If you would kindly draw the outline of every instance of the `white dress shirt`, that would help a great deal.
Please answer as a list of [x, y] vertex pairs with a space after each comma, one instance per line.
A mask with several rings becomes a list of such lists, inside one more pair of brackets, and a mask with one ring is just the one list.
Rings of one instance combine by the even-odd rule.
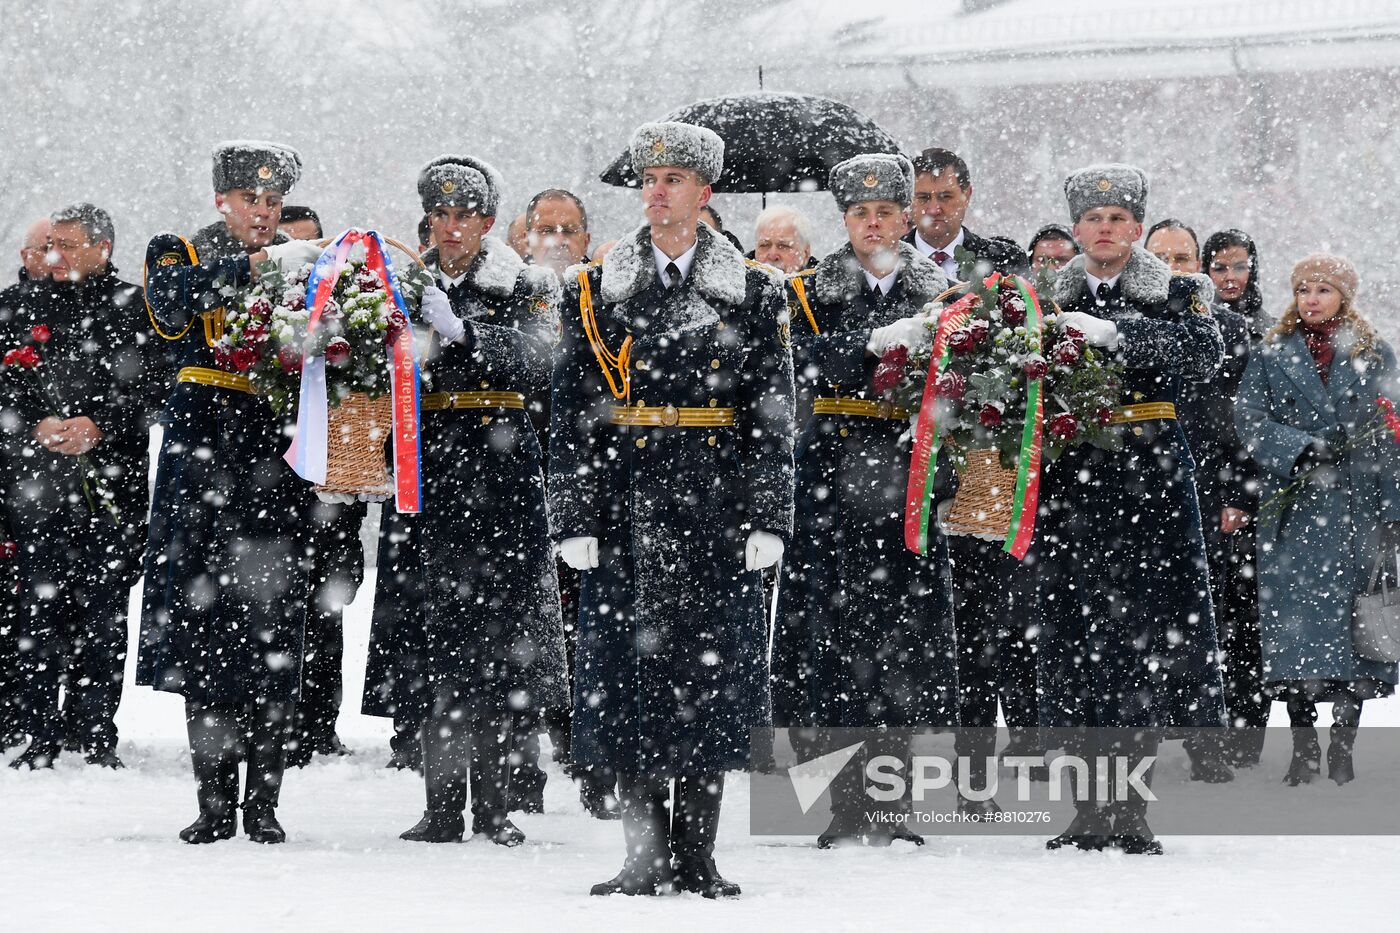
[[878, 290], [881, 295], [888, 295], [895, 285], [898, 273], [897, 269], [886, 276], [878, 278], [866, 270], [862, 270], [868, 283], [872, 290]]
[[950, 281], [958, 281], [959, 272], [958, 263], [954, 257], [955, 249], [963, 245], [965, 237], [965, 230], [960, 227], [957, 236], [945, 247], [940, 250], [927, 243], [916, 230], [913, 244], [920, 253], [931, 259], [935, 252], [944, 252], [948, 258], [940, 267]]
[[698, 240], [684, 253], [673, 260], [653, 244], [653, 251], [658, 277], [664, 287], [670, 288], [673, 284], [666, 272], [666, 266], [673, 262], [680, 271], [680, 279], [682, 283], [687, 278], [696, 253]]
[[1106, 284], [1111, 288], [1115, 287], [1121, 277], [1121, 272], [1107, 280], [1102, 280], [1087, 272], [1087, 269], [1085, 273], [1091, 296], [1097, 296], [1098, 288], [1100, 284]]

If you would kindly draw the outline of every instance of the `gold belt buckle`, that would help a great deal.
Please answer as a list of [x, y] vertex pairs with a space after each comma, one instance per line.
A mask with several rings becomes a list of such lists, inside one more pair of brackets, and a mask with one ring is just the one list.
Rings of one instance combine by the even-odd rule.
[[681, 417], [675, 405], [667, 404], [663, 410], [661, 416], [661, 421], [662, 425], [669, 427], [677, 426]]

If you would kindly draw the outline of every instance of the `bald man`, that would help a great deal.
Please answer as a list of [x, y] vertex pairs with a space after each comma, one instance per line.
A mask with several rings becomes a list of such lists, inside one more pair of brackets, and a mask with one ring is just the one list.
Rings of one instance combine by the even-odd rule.
[[22, 265], [19, 274], [19, 281], [43, 279], [49, 278], [49, 270], [46, 261], [46, 255], [49, 249], [51, 226], [49, 218], [42, 218], [32, 223], [26, 231], [20, 251]]

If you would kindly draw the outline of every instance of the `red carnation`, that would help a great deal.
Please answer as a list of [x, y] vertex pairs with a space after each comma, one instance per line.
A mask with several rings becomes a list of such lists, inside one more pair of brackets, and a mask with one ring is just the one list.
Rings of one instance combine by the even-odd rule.
[[34, 341], [40, 344], [45, 344], [50, 340], [51, 334], [50, 328], [46, 325], [42, 324], [36, 324], [31, 329], [31, 336]]
[[1062, 341], [1056, 345], [1053, 354], [1054, 361], [1058, 364], [1066, 366], [1073, 366], [1079, 363], [1083, 355], [1081, 347], [1073, 341]]
[[344, 365], [349, 361], [351, 354], [351, 347], [348, 341], [343, 338], [335, 338], [328, 343], [325, 350], [325, 357], [327, 364], [338, 367]]
[[368, 292], [379, 291], [383, 289], [383, 284], [381, 279], [376, 272], [367, 268], [363, 268], [356, 275], [354, 281], [357, 288], [362, 292]]
[[1051, 418], [1048, 424], [1048, 430], [1053, 436], [1065, 440], [1071, 439], [1079, 432], [1079, 422], [1071, 413], [1060, 413]]
[[258, 360], [258, 354], [253, 349], [246, 347], [238, 347], [233, 350], [230, 356], [230, 361], [234, 369], [238, 372], [245, 372], [253, 366]]
[[265, 298], [259, 296], [248, 308], [248, 315], [254, 319], [262, 321], [270, 318], [273, 309], [271, 303]]
[[341, 313], [341, 305], [333, 298], [328, 298], [322, 307], [321, 316], [323, 320], [331, 320], [340, 317]]
[[1097, 421], [1100, 426], [1107, 426], [1111, 424], [1114, 414], [1113, 408], [1103, 407], [1098, 409], [1095, 416]]
[[3, 359], [3, 365], [16, 365], [26, 369], [34, 369], [40, 365], [41, 360], [36, 350], [31, 346], [24, 346], [8, 350]]
[[950, 399], [961, 399], [966, 392], [966, 379], [960, 374], [953, 371], [946, 371], [938, 376], [935, 385], [935, 391], [939, 397]]
[[873, 387], [877, 393], [884, 394], [894, 389], [902, 378], [908, 362], [909, 352], [908, 347], [897, 345], [888, 349], [882, 356], [873, 374], [872, 381]]
[[303, 364], [303, 355], [296, 347], [286, 346], [278, 350], [277, 361], [284, 373], [289, 375], [299, 373]]
[[285, 304], [289, 310], [294, 312], [303, 310], [305, 307], [305, 297], [304, 292], [298, 291], [286, 299]]
[[243, 330], [243, 338], [250, 343], [259, 343], [266, 342], [269, 333], [267, 327], [263, 324], [254, 322]]
[[1029, 380], [1043, 379], [1048, 372], [1048, 365], [1044, 358], [1038, 355], [1033, 355], [1022, 361], [1022, 371]]
[[0, 543], [0, 559], [7, 560], [14, 558], [18, 552], [18, 547], [16, 542], [8, 540]]
[[994, 404], [988, 404], [983, 407], [979, 413], [979, 421], [984, 427], [991, 428], [997, 427], [1001, 423], [1003, 414], [1001, 410]]

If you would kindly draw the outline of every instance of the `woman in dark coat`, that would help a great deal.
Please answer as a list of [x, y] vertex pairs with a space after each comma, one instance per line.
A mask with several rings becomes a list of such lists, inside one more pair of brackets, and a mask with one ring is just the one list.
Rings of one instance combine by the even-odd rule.
[[[1332, 702], [1334, 719], [1328, 753], [1328, 776], [1340, 784], [1353, 779], [1352, 750], [1363, 701], [1393, 694], [1398, 666], [1360, 658], [1352, 643], [1355, 598], [1365, 590], [1380, 550], [1400, 540], [1400, 447], [1387, 430], [1378, 430], [1378, 399], [1400, 400], [1396, 355], [1355, 308], [1358, 275], [1350, 262], [1337, 256], [1314, 255], [1299, 262], [1292, 274], [1294, 301], [1247, 368], [1236, 413], [1239, 430], [1259, 468], [1263, 502], [1258, 533], [1265, 684], [1270, 694], [1287, 702], [1295, 750], [1286, 779], [1291, 785], [1309, 781], [1320, 771], [1321, 755], [1315, 728], [1317, 702]], [[1307, 480], [1291, 503], [1282, 491], [1302, 476]]]
[[[793, 551], [785, 562], [774, 651], [775, 692], [786, 704], [776, 712], [780, 726], [942, 728], [957, 724], [957, 666], [948, 557], [944, 537], [933, 533], [926, 556], [910, 552], [903, 544], [904, 499], [910, 454], [907, 413], [892, 409], [871, 386], [879, 352], [896, 342], [910, 345], [930, 339], [932, 324], [919, 315], [949, 284], [940, 269], [899, 238], [912, 193], [912, 169], [901, 157], [866, 155], [834, 167], [831, 186], [845, 220], [850, 241], [799, 278], [804, 283], [791, 325], [804, 420], [797, 445], [796, 528]], [[864, 758], [857, 756], [832, 785], [833, 823], [818, 839], [819, 847], [863, 839], [882, 845], [893, 836], [921, 843], [905, 826], [864, 819], [873, 807], [864, 790]], [[891, 736], [889, 747], [869, 748], [869, 755], [908, 755]]]

